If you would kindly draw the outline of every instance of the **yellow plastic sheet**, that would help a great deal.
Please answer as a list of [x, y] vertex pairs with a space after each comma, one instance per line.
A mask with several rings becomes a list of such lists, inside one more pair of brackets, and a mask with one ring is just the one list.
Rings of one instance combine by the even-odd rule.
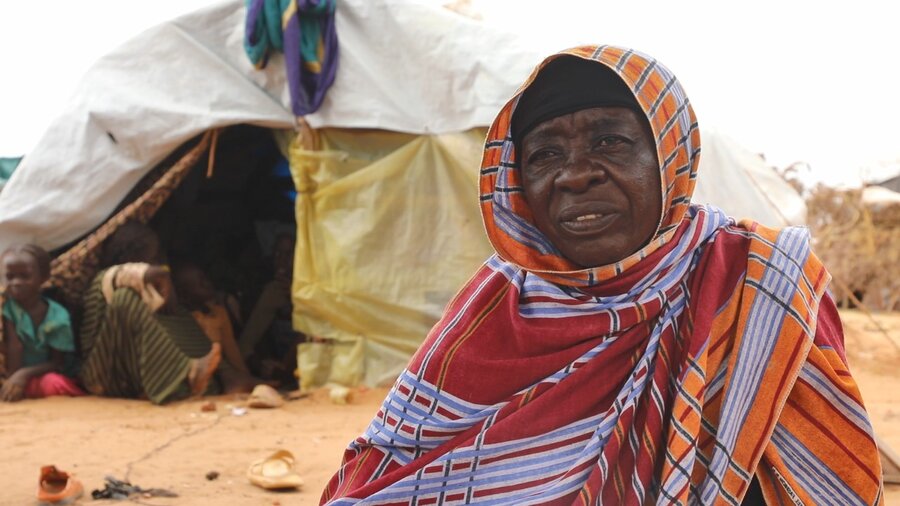
[[297, 192], [296, 214], [298, 231], [292, 291], [294, 327], [308, 335], [332, 339], [332, 343], [306, 343], [298, 348], [298, 371], [304, 388], [328, 383], [377, 385], [392, 383], [439, 317], [448, 301], [492, 252], [484, 233], [477, 202], [477, 176], [485, 131], [480, 129], [458, 134], [423, 136], [377, 131], [327, 129], [318, 131], [321, 149], [315, 151], [303, 150], [296, 141], [289, 146], [289, 158]]

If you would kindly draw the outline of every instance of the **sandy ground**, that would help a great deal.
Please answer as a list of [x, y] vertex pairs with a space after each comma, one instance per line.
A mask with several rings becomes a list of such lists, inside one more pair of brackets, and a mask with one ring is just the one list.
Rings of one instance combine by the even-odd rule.
[[[144, 488], [161, 487], [180, 494], [178, 498], [140, 499], [139, 504], [166, 506], [183, 505], [317, 505], [320, 492], [337, 467], [346, 444], [361, 432], [385, 395], [387, 389], [355, 390], [350, 405], [333, 404], [324, 390], [275, 410], [250, 410], [243, 416], [232, 415], [230, 407], [242, 405], [238, 398], [216, 397], [216, 412], [200, 412], [201, 401], [186, 401], [159, 408], [146, 402], [92, 398], [56, 398], [0, 405], [0, 505], [33, 505], [40, 465], [51, 464], [76, 473], [88, 490], [102, 487], [104, 475], [125, 478]], [[864, 314], [847, 311], [844, 316], [849, 361], [862, 390], [877, 434], [894, 449], [900, 451], [900, 313], [878, 316], [878, 320], [889, 336], [884, 335]], [[249, 484], [245, 476], [249, 463], [281, 448], [291, 450], [298, 459], [296, 467], [307, 483], [299, 492], [279, 493], [263, 491]], [[888, 486], [886, 503], [900, 505], [900, 486]], [[205, 478], [209, 471], [218, 471], [218, 479], [210, 481]], [[85, 497], [80, 504], [93, 502]]]

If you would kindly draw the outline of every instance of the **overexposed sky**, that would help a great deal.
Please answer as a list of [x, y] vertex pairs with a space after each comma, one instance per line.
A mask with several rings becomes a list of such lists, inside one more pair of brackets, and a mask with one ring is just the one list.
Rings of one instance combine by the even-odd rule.
[[[796, 161], [807, 161], [813, 170], [807, 179], [852, 183], [861, 176], [877, 180], [900, 172], [900, 114], [900, 67], [895, 62], [900, 49], [900, 31], [895, 26], [898, 19], [890, 2], [860, 0], [850, 3], [758, 0], [751, 3], [648, 0], [640, 2], [608, 2], [600, 0], [557, 0], [549, 3], [520, 0], [472, 0], [487, 25], [501, 24], [547, 52], [582, 43], [608, 43], [630, 46], [655, 56], [677, 74], [690, 96], [702, 127], [713, 127], [782, 167]], [[0, 157], [27, 154], [74, 90], [80, 77], [96, 59], [142, 30], [173, 17], [216, 2], [212, 0], [158, 0], [151, 2], [100, 0], [65, 1], [47, 0], [40, 2], [0, 2], [0, 153]]]
[[81, 77], [96, 60], [144, 30], [172, 18], [218, 2], [214, 0], [156, 0], [148, 2], [124, 0], [83, 0], [75, 2], [60, 0], [0, 2], [0, 156], [18, 156], [27, 154], [69, 99]]

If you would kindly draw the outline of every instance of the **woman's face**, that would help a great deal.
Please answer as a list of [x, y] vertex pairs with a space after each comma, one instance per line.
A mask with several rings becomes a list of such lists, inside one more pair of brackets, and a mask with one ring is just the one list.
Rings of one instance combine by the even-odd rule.
[[656, 232], [661, 216], [661, 183], [655, 143], [648, 123], [640, 114], [629, 108], [617, 107], [600, 107], [581, 110], [545, 121], [524, 136], [518, 151], [520, 160], [524, 193], [534, 217], [535, 224], [563, 255], [576, 264], [586, 268], [611, 264], [632, 254], [648, 242]]
[[2, 257], [2, 270], [7, 288], [6, 292], [9, 297], [23, 307], [29, 307], [40, 298], [41, 290], [41, 285], [45, 280], [41, 274], [36, 261], [31, 255], [21, 252], [11, 252]]

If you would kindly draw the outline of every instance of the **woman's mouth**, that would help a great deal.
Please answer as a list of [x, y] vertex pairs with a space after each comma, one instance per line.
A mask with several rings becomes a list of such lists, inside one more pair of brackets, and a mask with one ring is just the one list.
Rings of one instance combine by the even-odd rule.
[[579, 235], [592, 234], [596, 234], [605, 231], [614, 220], [616, 215], [613, 213], [582, 213], [559, 221], [561, 227], [568, 232]]

